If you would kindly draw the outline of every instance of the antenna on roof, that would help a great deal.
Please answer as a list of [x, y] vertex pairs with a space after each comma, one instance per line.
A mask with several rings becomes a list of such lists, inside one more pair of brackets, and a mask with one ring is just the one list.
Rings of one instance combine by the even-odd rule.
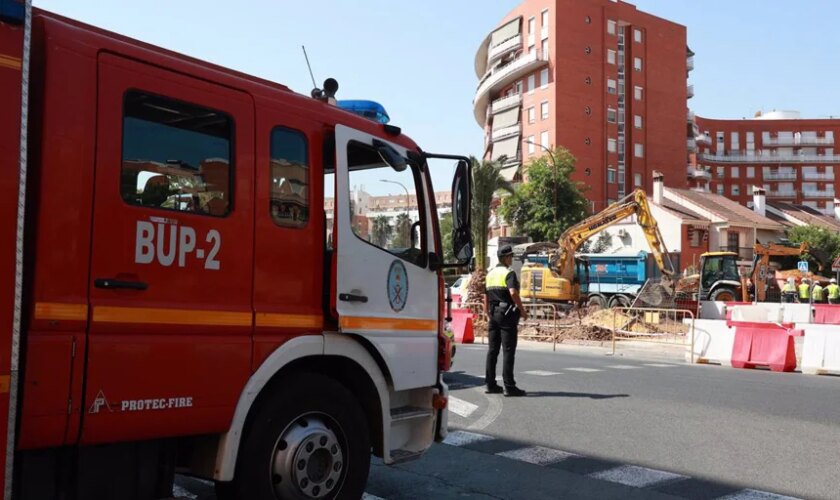
[[314, 77], [311, 66], [305, 47], [305, 45], [302, 45], [302, 48], [307, 66], [309, 71], [313, 86], [314, 89], [317, 89], [317, 85], [315, 80]]
[[324, 90], [318, 88], [314, 76], [308, 56], [304, 44], [302, 48], [313, 86], [311, 93], [311, 97], [334, 105], [336, 104], [335, 95], [338, 89], [338, 82], [332, 78], [328, 78], [324, 83]]

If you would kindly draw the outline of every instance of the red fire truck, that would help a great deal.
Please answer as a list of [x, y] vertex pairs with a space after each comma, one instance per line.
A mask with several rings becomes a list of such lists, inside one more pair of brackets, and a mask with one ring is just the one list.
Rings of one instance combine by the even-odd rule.
[[[284, 498], [358, 498], [363, 492], [372, 453], [388, 464], [416, 457], [446, 433], [446, 387], [440, 376], [452, 360], [443, 328], [446, 317], [442, 268], [470, 261], [469, 162], [463, 157], [428, 154], [383, 118], [384, 110], [344, 109], [334, 100], [335, 81], [305, 97], [279, 85], [177, 54], [36, 9], [20, 0], [0, 0], [0, 313], [0, 418], [5, 499], [144, 499], [170, 496], [176, 472], [216, 481], [220, 497], [253, 500]], [[355, 186], [378, 179], [401, 184], [411, 202], [391, 233], [364, 223]], [[457, 162], [453, 183], [453, 249], [457, 262], [444, 263], [429, 158]]]

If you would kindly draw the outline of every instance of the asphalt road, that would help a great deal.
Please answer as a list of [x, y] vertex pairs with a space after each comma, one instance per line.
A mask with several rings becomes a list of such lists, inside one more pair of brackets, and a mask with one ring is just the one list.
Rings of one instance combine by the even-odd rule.
[[[437, 444], [419, 461], [390, 468], [374, 461], [367, 490], [371, 495], [388, 500], [436, 498], [517, 499], [558, 498], [689, 498], [772, 499], [782, 495], [820, 499], [840, 498], [840, 378], [684, 364], [678, 359], [605, 356], [605, 350], [572, 348], [554, 352], [521, 348], [516, 359], [517, 383], [529, 392], [528, 398], [510, 398], [483, 394], [484, 346], [459, 346], [454, 372], [446, 375], [452, 390], [450, 425], [452, 433], [446, 444]], [[200, 485], [181, 484], [202, 499], [212, 499]]]

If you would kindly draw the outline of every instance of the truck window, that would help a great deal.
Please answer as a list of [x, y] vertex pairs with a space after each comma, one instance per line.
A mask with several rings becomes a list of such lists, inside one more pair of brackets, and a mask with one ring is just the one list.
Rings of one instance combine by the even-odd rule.
[[[352, 141], [348, 146], [349, 176], [350, 195], [352, 214], [352, 228], [356, 236], [402, 259], [422, 267], [425, 266], [425, 226], [422, 222], [424, 212], [419, 175], [415, 167], [411, 166], [399, 173], [381, 159], [375, 149]], [[418, 206], [418, 198], [421, 202]]]
[[271, 204], [270, 209], [272, 218], [279, 227], [300, 228], [305, 227], [309, 218], [309, 180], [308, 147], [306, 136], [300, 132], [281, 127], [277, 127], [272, 130], [271, 137], [270, 165], [271, 171]]
[[227, 114], [187, 103], [132, 90], [124, 94], [121, 190], [123, 200], [131, 205], [221, 217], [229, 214], [232, 204], [232, 163], [233, 121]]

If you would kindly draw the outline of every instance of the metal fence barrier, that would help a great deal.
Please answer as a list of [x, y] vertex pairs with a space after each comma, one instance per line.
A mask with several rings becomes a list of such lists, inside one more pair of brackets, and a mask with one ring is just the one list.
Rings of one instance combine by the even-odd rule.
[[[519, 328], [519, 338], [552, 342], [555, 352], [559, 330], [562, 326], [558, 324], [558, 307], [554, 304], [548, 304], [538, 303], [536, 304], [523, 304], [529, 316], [529, 321], [520, 321]], [[487, 319], [483, 303], [475, 302], [463, 304], [462, 308], [470, 310], [478, 320], [486, 324]], [[475, 337], [481, 337], [481, 343], [486, 344], [487, 328], [475, 329]]]
[[616, 340], [631, 340], [674, 345], [684, 345], [690, 348], [692, 365], [694, 361], [695, 325], [695, 312], [684, 309], [644, 308], [613, 308], [612, 353], [616, 354]]

